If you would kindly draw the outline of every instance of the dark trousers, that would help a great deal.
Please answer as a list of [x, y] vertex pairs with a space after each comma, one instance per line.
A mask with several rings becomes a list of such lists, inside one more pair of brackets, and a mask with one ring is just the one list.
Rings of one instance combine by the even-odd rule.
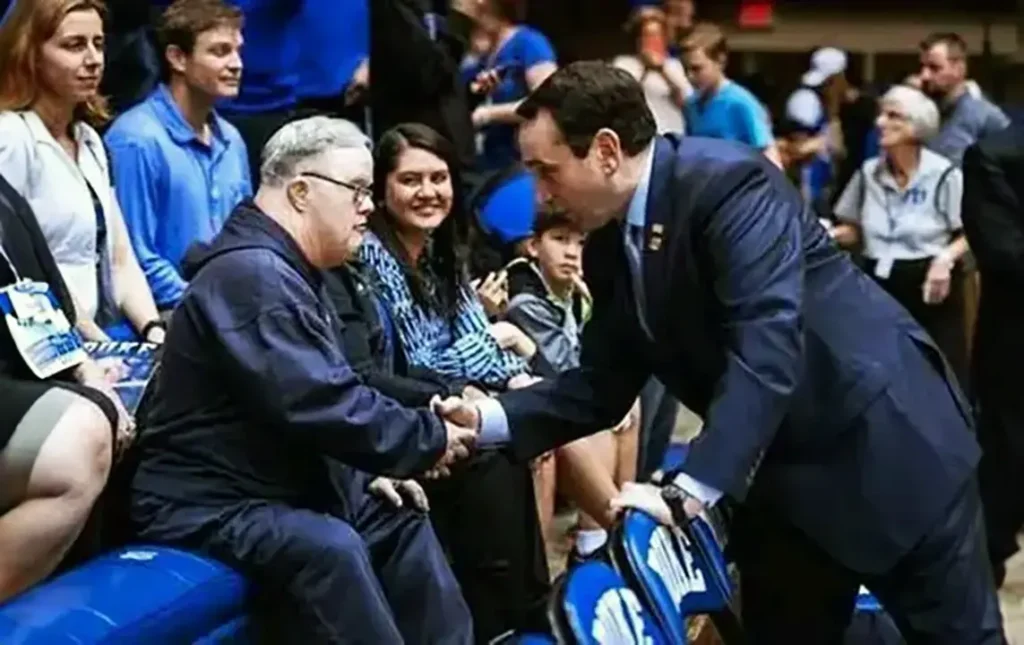
[[865, 270], [891, 295], [898, 301], [929, 334], [943, 353], [965, 393], [970, 389], [965, 315], [964, 290], [965, 285], [962, 273], [958, 269], [952, 273], [949, 295], [939, 304], [926, 304], [923, 300], [923, 285], [932, 259], [896, 261], [888, 278], [882, 279], [874, 276], [875, 260], [865, 259]]
[[875, 594], [910, 644], [961, 645], [996, 645], [1005, 643], [997, 597], [988, 565], [979, 497], [973, 481], [964, 488], [935, 527], [890, 570], [879, 576], [863, 576], [840, 565], [794, 528], [767, 511], [750, 505], [738, 509], [731, 533], [740, 574], [744, 626], [753, 644], [798, 643], [810, 645], [840, 643], [850, 622], [859, 585], [864, 584]]
[[392, 508], [388, 502], [366, 495], [348, 522], [333, 515], [271, 502], [255, 502], [224, 509], [185, 507], [147, 496], [137, 496], [132, 507], [133, 522], [140, 538], [196, 550], [239, 570], [258, 586], [260, 598], [254, 615], [270, 617], [260, 625], [267, 642], [326, 643], [423, 643], [468, 644], [473, 642], [471, 617], [426, 516], [416, 511]]
[[984, 506], [988, 548], [997, 584], [1001, 586], [1005, 575], [1005, 561], [1018, 551], [1017, 535], [1024, 524], [1024, 395], [1016, 386], [1019, 382], [1014, 375], [1000, 379], [1005, 373], [997, 373], [978, 377], [977, 385], [978, 439], [983, 451], [979, 472], [979, 482]]
[[653, 473], [661, 467], [672, 437], [680, 405], [657, 378], [651, 377], [641, 392], [641, 426], [639, 439], [637, 481], [647, 481]]
[[481, 451], [456, 467], [449, 478], [424, 483], [431, 505], [431, 517], [440, 541], [448, 551], [454, 572], [472, 613], [477, 643], [485, 643], [504, 632], [515, 629], [530, 630], [546, 625], [545, 611], [550, 585], [543, 540], [539, 525], [531, 473], [528, 465], [514, 462], [506, 454], [496, 451]]

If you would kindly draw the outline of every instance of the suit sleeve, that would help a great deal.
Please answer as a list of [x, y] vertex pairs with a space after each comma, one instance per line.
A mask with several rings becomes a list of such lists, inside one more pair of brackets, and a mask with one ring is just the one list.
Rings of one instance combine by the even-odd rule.
[[721, 307], [727, 360], [706, 415], [704, 429], [693, 444], [682, 470], [695, 480], [743, 500], [748, 483], [787, 412], [801, 372], [803, 345], [800, 310], [803, 296], [804, 273], [801, 228], [804, 207], [794, 191], [782, 187], [784, 178], [771, 176], [762, 164], [752, 162], [736, 165], [721, 179], [715, 194], [725, 196], [711, 212], [706, 224], [705, 240], [713, 265], [715, 295]]
[[984, 273], [1024, 287], [1024, 219], [1021, 215], [1021, 205], [1018, 193], [1011, 183], [999, 161], [982, 145], [977, 144], [968, 148], [963, 158], [963, 180], [962, 219], [970, 247]]
[[258, 309], [205, 298], [203, 317], [216, 323], [212, 332], [218, 337], [226, 371], [232, 376], [232, 386], [244, 393], [252, 408], [250, 414], [281, 429], [283, 437], [308, 442], [325, 454], [370, 473], [399, 477], [415, 476], [431, 468], [444, 452], [447, 434], [440, 420], [428, 410], [406, 408], [362, 383], [345, 359], [324, 314], [313, 308], [314, 294], [283, 262], [263, 262], [268, 265], [259, 275], [265, 286], [249, 285], [254, 299], [261, 301]]
[[[505, 412], [511, 432], [510, 450], [519, 459], [528, 460], [554, 448], [614, 426], [626, 415], [650, 374], [649, 368], [631, 348], [631, 341], [622, 337], [615, 320], [621, 315], [612, 302], [597, 295], [594, 314], [584, 331], [580, 366], [525, 389], [507, 392], [498, 399]], [[594, 284], [595, 294], [609, 291]], [[618, 232], [603, 230], [597, 234]]]

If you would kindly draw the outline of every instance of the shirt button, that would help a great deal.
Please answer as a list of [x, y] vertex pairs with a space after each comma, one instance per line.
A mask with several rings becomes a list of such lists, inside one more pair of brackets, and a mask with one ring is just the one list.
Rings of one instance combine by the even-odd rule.
[[220, 195], [219, 191], [216, 187], [211, 190], [211, 197], [214, 199], [218, 199]]

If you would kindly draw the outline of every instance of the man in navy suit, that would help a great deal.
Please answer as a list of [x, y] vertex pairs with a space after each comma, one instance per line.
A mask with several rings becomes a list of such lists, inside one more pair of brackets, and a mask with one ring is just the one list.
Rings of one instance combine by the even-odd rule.
[[581, 367], [534, 386], [474, 405], [451, 399], [442, 406], [449, 418], [480, 427], [480, 444], [504, 442], [523, 460], [614, 424], [652, 373], [705, 422], [682, 471], [671, 475], [690, 516], [726, 497], [738, 503], [731, 539], [741, 574], [745, 625], [755, 643], [840, 643], [860, 583], [874, 591], [910, 642], [973, 644], [1003, 643], [999, 606], [988, 567], [975, 476], [979, 450], [972, 435], [969, 410], [935, 344], [901, 307], [863, 274], [834, 246], [787, 179], [752, 149], [719, 140], [659, 138], [640, 86], [626, 74], [594, 61], [561, 68], [521, 105], [519, 141], [524, 161], [537, 174], [539, 198], [592, 232], [583, 264], [595, 298], [595, 312], [585, 334]]

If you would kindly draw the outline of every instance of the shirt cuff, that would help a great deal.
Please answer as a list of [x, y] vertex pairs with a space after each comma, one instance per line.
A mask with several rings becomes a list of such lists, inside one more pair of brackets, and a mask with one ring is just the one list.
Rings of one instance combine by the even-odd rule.
[[697, 481], [685, 473], [680, 472], [673, 478], [673, 484], [681, 489], [689, 495], [697, 499], [706, 506], [713, 506], [723, 495], [723, 493], [712, 487]]
[[501, 404], [496, 399], [486, 398], [475, 402], [480, 415], [480, 427], [477, 445], [481, 447], [486, 447], [500, 445], [508, 443], [510, 435], [507, 416]]

